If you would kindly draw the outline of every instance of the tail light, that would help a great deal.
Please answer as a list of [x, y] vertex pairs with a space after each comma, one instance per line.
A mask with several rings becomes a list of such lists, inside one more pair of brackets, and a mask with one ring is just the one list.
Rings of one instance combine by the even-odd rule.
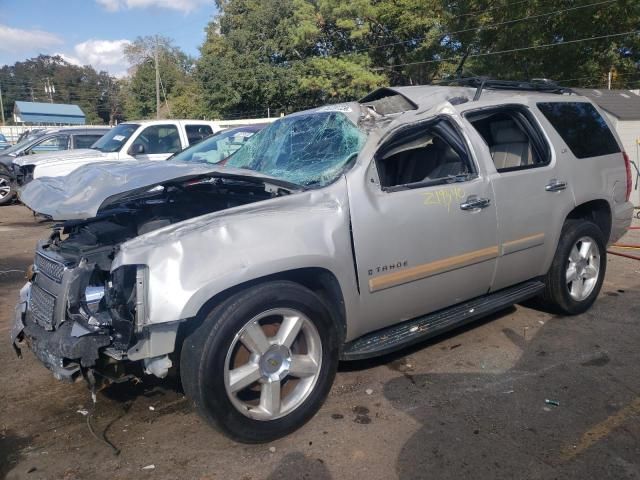
[[632, 175], [631, 168], [630, 159], [627, 153], [623, 152], [624, 159], [626, 171], [626, 180], [627, 178], [626, 187], [626, 200], [629, 201], [632, 190]]

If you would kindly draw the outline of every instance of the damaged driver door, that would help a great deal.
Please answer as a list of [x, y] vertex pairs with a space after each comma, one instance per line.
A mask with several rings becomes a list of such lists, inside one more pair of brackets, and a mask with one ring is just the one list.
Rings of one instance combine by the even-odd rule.
[[498, 256], [496, 211], [491, 183], [477, 165], [459, 126], [451, 116], [442, 115], [395, 130], [382, 144], [368, 168], [361, 189], [354, 185], [349, 186], [354, 247], [365, 325], [358, 326], [358, 330], [368, 331], [413, 318], [488, 293]]

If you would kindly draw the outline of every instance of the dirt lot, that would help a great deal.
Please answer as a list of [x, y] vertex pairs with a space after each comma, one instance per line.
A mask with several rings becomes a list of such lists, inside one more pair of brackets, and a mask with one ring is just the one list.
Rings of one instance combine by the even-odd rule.
[[[23, 359], [16, 358], [8, 340], [14, 302], [23, 280], [22, 272], [31, 262], [36, 239], [45, 235], [49, 225], [37, 223], [23, 206], [0, 208], [0, 337], [0, 438], [0, 479], [127, 479], [132, 478], [179, 479], [401, 479], [420, 478], [529, 479], [640, 478], [640, 325], [640, 263], [610, 256], [606, 284], [593, 310], [573, 318], [556, 317], [518, 305], [469, 328], [375, 362], [342, 365], [327, 403], [310, 423], [291, 436], [268, 445], [251, 446], [236, 444], [212, 430], [196, 415], [173, 382], [159, 383], [147, 378], [142, 385], [117, 385], [99, 394], [93, 422], [97, 435], [104, 435], [122, 452], [118, 455], [91, 435], [82, 410], [91, 409], [91, 398], [83, 384], [61, 384], [26, 351]], [[640, 243], [640, 231], [625, 238]], [[545, 398], [559, 402], [559, 406], [545, 404]]]

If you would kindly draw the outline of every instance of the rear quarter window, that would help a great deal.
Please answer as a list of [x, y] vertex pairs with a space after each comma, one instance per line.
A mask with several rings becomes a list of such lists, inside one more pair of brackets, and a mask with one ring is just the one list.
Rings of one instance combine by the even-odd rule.
[[538, 108], [565, 142], [576, 158], [585, 158], [620, 153], [620, 147], [604, 119], [592, 104], [584, 102], [546, 102], [537, 104]]
[[213, 134], [212, 128], [208, 125], [186, 125], [185, 128], [188, 140], [189, 145], [193, 145], [199, 142], [205, 138]]

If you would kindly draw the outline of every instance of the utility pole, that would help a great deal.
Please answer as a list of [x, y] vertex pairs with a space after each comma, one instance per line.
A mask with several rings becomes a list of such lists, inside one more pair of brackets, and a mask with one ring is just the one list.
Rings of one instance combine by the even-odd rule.
[[55, 86], [51, 84], [49, 79], [47, 76], [45, 86], [45, 93], [47, 93], [49, 97], [50, 103], [53, 103], [53, 93], [55, 93]]
[[611, 90], [612, 74], [612, 68], [611, 68], [608, 73], [608, 90]]
[[4, 109], [3, 105], [2, 88], [0, 84], [0, 110], [2, 122], [3, 127], [5, 123], [5, 121]]
[[159, 71], [158, 54], [159, 44], [158, 37], [156, 34], [155, 39], [154, 57], [155, 67], [155, 77], [156, 99], [156, 105], [157, 119], [160, 119], [160, 80]]

